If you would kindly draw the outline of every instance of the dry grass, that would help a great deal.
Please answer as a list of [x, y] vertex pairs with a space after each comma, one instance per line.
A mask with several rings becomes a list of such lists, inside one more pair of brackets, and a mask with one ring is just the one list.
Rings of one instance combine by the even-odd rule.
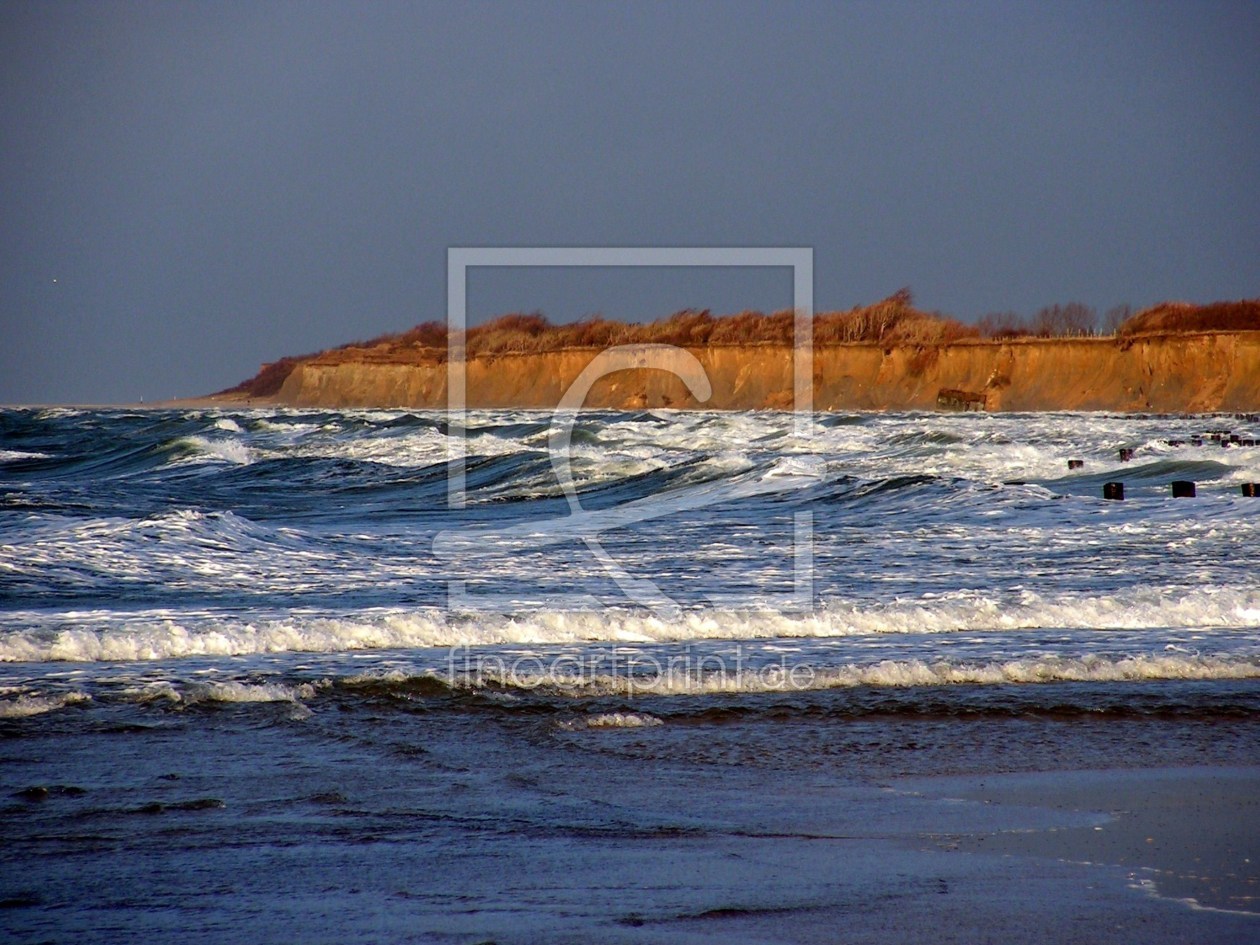
[[1179, 302], [1162, 303], [1136, 313], [1121, 324], [1117, 330], [1119, 336], [1212, 331], [1239, 331], [1260, 330], [1260, 299], [1246, 299], [1237, 301], [1223, 301], [1201, 305]]
[[[626, 344], [668, 344], [686, 347], [727, 346], [762, 344], [792, 344], [795, 334], [796, 314], [789, 309], [767, 314], [755, 310], [716, 318], [707, 310], [687, 309], [651, 323], [633, 324], [596, 318], [565, 325], [550, 325], [540, 313], [508, 315], [467, 331], [465, 348], [470, 356], [494, 354], [525, 353]], [[814, 344], [942, 345], [967, 337], [979, 337], [979, 330], [948, 317], [914, 308], [909, 290], [905, 289], [871, 306], [816, 314], [813, 321]]]
[[1078, 301], [1042, 307], [1030, 318], [1026, 318], [1015, 312], [990, 313], [981, 318], [977, 324], [981, 337], [996, 340], [1005, 340], [1024, 337], [1057, 338], [1094, 336], [1099, 328], [1096, 310]]

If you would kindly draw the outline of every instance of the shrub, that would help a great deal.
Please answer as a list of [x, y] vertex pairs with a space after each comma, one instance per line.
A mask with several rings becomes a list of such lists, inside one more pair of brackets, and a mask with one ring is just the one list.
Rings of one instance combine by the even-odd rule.
[[1139, 312], [1122, 323], [1117, 330], [1118, 336], [1157, 333], [1260, 330], [1260, 299], [1246, 299], [1237, 301], [1222, 301], [1199, 305], [1182, 302], [1168, 302], [1159, 304]]
[[1064, 305], [1057, 304], [1040, 309], [1033, 319], [1032, 330], [1040, 337], [1067, 337], [1093, 335], [1098, 317], [1094, 309], [1079, 302], [1070, 302]]

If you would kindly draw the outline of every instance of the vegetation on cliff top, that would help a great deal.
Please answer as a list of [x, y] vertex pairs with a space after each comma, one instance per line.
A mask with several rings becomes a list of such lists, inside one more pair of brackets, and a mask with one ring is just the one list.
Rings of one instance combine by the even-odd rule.
[[1260, 329], [1260, 299], [1230, 302], [1218, 302], [1202, 305], [1180, 302], [1166, 302], [1141, 311], [1118, 326], [1117, 335], [1126, 336], [1211, 331], [1244, 331]]
[[[1166, 302], [1131, 315], [1127, 306], [1110, 310], [1100, 322], [1095, 311], [1079, 302], [1045, 307], [1028, 320], [1012, 313], [989, 314], [972, 326], [947, 316], [915, 308], [910, 290], [904, 289], [873, 305], [816, 314], [813, 321], [814, 345], [873, 344], [931, 349], [967, 339], [996, 340], [1095, 336], [1101, 331], [1127, 340], [1140, 335], [1221, 331], [1260, 330], [1260, 299], [1205, 304]], [[667, 344], [690, 347], [793, 343], [796, 316], [789, 310], [767, 314], [753, 310], [715, 318], [708, 310], [687, 309], [651, 323], [630, 323], [597, 317], [555, 326], [540, 313], [507, 315], [465, 331], [466, 357], [555, 351], [573, 348], [600, 348], [623, 344]], [[264, 364], [257, 375], [221, 393], [265, 397], [276, 395], [293, 369], [301, 362], [338, 363], [357, 361], [384, 363], [441, 363], [448, 355], [448, 331], [444, 322], [430, 321], [403, 332], [351, 343], [319, 353], [286, 357]]]

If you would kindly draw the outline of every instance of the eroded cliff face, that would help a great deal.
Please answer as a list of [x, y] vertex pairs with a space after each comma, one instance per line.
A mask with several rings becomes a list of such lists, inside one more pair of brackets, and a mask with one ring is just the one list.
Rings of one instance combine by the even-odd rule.
[[[971, 341], [935, 348], [835, 345], [813, 349], [813, 408], [825, 410], [880, 410], [935, 409], [941, 389], [981, 393], [990, 411], [1080, 410], [1198, 412], [1260, 409], [1260, 332], [1223, 332], [1116, 339], [1020, 339], [1009, 342]], [[686, 373], [691, 359], [675, 350], [640, 346], [629, 353], [632, 363], [666, 368], [633, 367], [596, 379], [583, 402], [590, 407], [630, 409], [649, 407], [724, 409], [790, 408], [793, 403], [795, 359], [791, 348], [771, 344], [688, 349], [708, 380], [712, 394], [701, 403], [676, 372]], [[434, 362], [405, 363], [322, 356], [299, 364], [284, 383], [276, 400], [290, 405], [340, 407], [363, 406], [441, 408], [448, 407], [448, 365]], [[553, 352], [476, 357], [465, 364], [466, 407], [556, 407], [600, 351], [592, 349], [571, 349]]]

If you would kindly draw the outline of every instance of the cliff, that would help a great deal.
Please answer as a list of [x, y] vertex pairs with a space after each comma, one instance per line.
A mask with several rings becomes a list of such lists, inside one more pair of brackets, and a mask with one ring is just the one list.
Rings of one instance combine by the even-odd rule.
[[[813, 407], [822, 410], [881, 410], [936, 409], [942, 390], [978, 395], [974, 402], [991, 411], [1089, 410], [1177, 412], [1246, 411], [1260, 410], [1260, 330], [1188, 332], [1107, 338], [1019, 338], [1004, 340], [961, 339], [944, 345], [827, 343], [813, 347]], [[705, 373], [713, 393], [701, 404], [678, 376], [662, 370], [635, 368], [618, 371], [593, 383], [585, 406], [608, 408], [658, 407], [724, 409], [791, 408], [793, 400], [793, 349], [780, 341], [763, 343], [686, 345]], [[427, 352], [346, 348], [295, 361], [273, 400], [294, 406], [358, 406], [447, 408], [448, 367], [437, 350]], [[584, 347], [549, 351], [479, 353], [466, 361], [466, 406], [554, 408], [602, 348]], [[641, 345], [634, 349], [645, 358], [663, 350]], [[689, 358], [674, 355], [676, 366]]]

